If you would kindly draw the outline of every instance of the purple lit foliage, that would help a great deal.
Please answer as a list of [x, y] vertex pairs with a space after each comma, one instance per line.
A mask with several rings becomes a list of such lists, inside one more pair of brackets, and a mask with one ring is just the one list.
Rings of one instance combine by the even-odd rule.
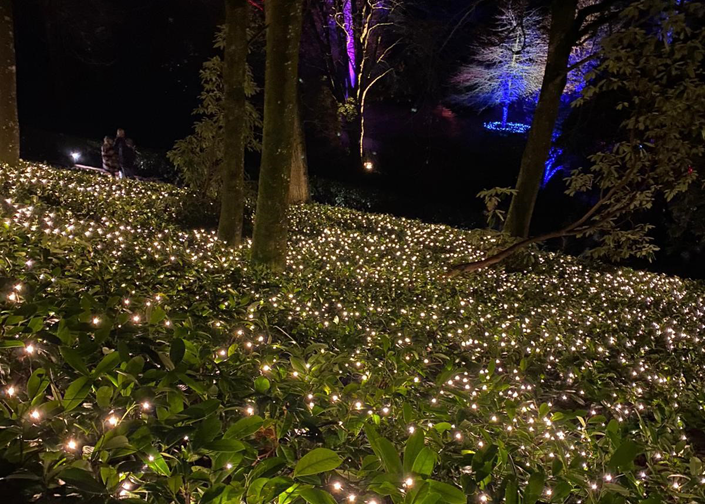
[[346, 36], [346, 47], [348, 60], [349, 84], [350, 85], [349, 94], [357, 87], [357, 64], [355, 38], [355, 29], [353, 19], [353, 0], [345, 0], [343, 9], [344, 25]]

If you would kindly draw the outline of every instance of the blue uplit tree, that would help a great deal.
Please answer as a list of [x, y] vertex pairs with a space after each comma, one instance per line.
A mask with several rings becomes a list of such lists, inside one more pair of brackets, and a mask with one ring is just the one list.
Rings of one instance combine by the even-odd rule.
[[511, 3], [502, 7], [490, 34], [482, 39], [473, 49], [473, 57], [470, 63], [461, 67], [454, 79], [454, 83], [461, 91], [453, 97], [456, 101], [483, 109], [500, 106], [502, 111], [502, 121], [486, 123], [486, 128], [494, 130], [521, 133], [528, 129], [528, 124], [509, 122], [509, 111], [512, 104], [536, 96], [541, 87], [545, 66], [547, 51], [547, 39], [545, 34], [544, 19], [538, 11], [527, 9], [524, 3]]

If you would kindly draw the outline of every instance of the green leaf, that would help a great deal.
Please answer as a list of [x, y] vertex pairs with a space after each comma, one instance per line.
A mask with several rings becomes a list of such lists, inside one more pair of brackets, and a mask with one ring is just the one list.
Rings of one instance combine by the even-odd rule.
[[550, 408], [547, 403], [542, 403], [539, 408], [539, 415], [540, 417], [544, 417], [549, 413], [550, 409]]
[[63, 470], [59, 473], [58, 477], [70, 485], [84, 492], [95, 494], [103, 494], [107, 493], [106, 488], [94, 478], [90, 472], [77, 468], [71, 467]]
[[614, 469], [621, 469], [630, 467], [633, 461], [640, 451], [640, 447], [634, 442], [628, 439], [621, 443], [618, 449], [614, 453], [608, 465]]
[[270, 381], [265, 377], [260, 376], [256, 379], [254, 383], [255, 389], [258, 393], [263, 394], [265, 394], [270, 388]]
[[129, 444], [128, 438], [125, 436], [118, 435], [120, 436], [115, 436], [106, 441], [102, 448], [103, 449], [107, 450], [119, 448], [123, 448]]
[[261, 492], [264, 502], [270, 502], [292, 486], [293, 482], [290, 478], [282, 477], [281, 476], [270, 479], [265, 485]]
[[463, 491], [452, 485], [433, 480], [429, 480], [430, 489], [432, 493], [440, 494], [441, 498], [441, 502], [449, 504], [467, 504], [467, 497]]
[[97, 390], [96, 395], [96, 400], [100, 408], [106, 408], [110, 405], [113, 393], [112, 387], [108, 386], [102, 386]]
[[172, 341], [169, 355], [172, 362], [175, 366], [179, 364], [183, 359], [184, 355], [185, 355], [186, 347], [183, 339], [177, 338]]
[[183, 477], [177, 474], [172, 476], [167, 479], [167, 484], [172, 493], [176, 495], [180, 492], [183, 486]]
[[259, 504], [264, 500], [261, 494], [264, 487], [269, 480], [266, 478], [260, 478], [254, 480], [249, 486], [247, 490], [247, 504]]
[[61, 347], [60, 352], [66, 363], [67, 363], [81, 374], [88, 375], [89, 373], [87, 368], [84, 362], [84, 358], [75, 350], [68, 347]]
[[32, 374], [29, 379], [27, 383], [27, 392], [31, 401], [33, 399], [43, 392], [48, 386], [50, 382], [49, 378], [46, 375], [46, 371], [42, 368], [37, 368]]
[[342, 465], [342, 459], [334, 451], [324, 448], [318, 448], [311, 451], [301, 458], [296, 465], [294, 472], [294, 477], [299, 477], [313, 475], [333, 470]]
[[24, 348], [25, 346], [24, 342], [20, 340], [8, 339], [2, 339], [4, 340], [0, 340], [0, 348]]
[[66, 412], [71, 411], [83, 403], [91, 389], [91, 381], [89, 377], [83, 376], [71, 383], [67, 389], [62, 400], [62, 406]]
[[431, 476], [436, 462], [436, 453], [428, 447], [424, 447], [415, 459], [412, 469], [414, 473], [426, 476]]
[[164, 310], [159, 306], [155, 306], [151, 312], [149, 323], [152, 325], [156, 325], [157, 324], [166, 318], [166, 314]]
[[690, 471], [692, 476], [697, 478], [702, 475], [703, 467], [702, 461], [697, 457], [693, 456], [690, 460]]
[[364, 427], [369, 442], [373, 450], [380, 460], [388, 473], [393, 474], [401, 474], [403, 471], [403, 466], [397, 450], [393, 444], [388, 440], [379, 436], [370, 424]]
[[241, 439], [252, 434], [260, 429], [263, 423], [263, 419], [260, 416], [255, 415], [246, 417], [239, 420], [227, 430], [224, 436], [226, 438]]
[[143, 457], [143, 462], [149, 466], [152, 470], [164, 476], [170, 476], [170, 471], [169, 467], [161, 454], [153, 450], [149, 455]]
[[227, 488], [227, 486], [221, 483], [213, 486], [206, 491], [204, 493], [200, 500], [200, 504], [206, 504], [213, 501], [219, 497], [220, 497]]
[[421, 430], [417, 430], [409, 439], [406, 444], [403, 460], [403, 469], [406, 474], [411, 471], [414, 463], [418, 455], [424, 447], [424, 435]]
[[208, 442], [203, 445], [203, 448], [209, 451], [218, 453], [233, 452], [239, 452], [244, 450], [245, 446], [240, 442], [236, 440], [232, 439], [221, 439], [214, 441]]
[[256, 479], [260, 477], [268, 477], [272, 476], [275, 472], [286, 464], [286, 460], [278, 457], [273, 457], [262, 460], [259, 464], [258, 463], [252, 471], [249, 476], [250, 479]]
[[526, 488], [524, 492], [524, 504], [535, 504], [541, 496], [543, 492], [545, 483], [545, 475], [542, 471], [533, 472], [530, 477]]
[[505, 504], [518, 504], [519, 500], [518, 486], [515, 478], [511, 477], [507, 482], [505, 490]]
[[111, 371], [121, 363], [121, 358], [119, 352], [111, 352], [104, 357], [95, 369], [93, 373], [96, 378], [107, 372]]
[[434, 429], [440, 434], [442, 434], [452, 428], [452, 425], [448, 422], [440, 422], [434, 425]]
[[408, 402], [404, 402], [402, 409], [402, 415], [404, 422], [408, 424], [412, 421], [413, 415], [413, 411], [411, 406]]
[[565, 481], [560, 481], [553, 489], [552, 500], [555, 502], [562, 502], [566, 499], [573, 489], [572, 485]]
[[335, 500], [331, 494], [323, 490], [317, 489], [307, 489], [300, 492], [300, 496], [309, 504], [337, 504], [336, 500]]

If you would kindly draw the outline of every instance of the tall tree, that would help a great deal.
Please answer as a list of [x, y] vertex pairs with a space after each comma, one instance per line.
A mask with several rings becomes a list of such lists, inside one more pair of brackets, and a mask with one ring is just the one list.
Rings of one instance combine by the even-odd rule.
[[400, 32], [404, 13], [403, 3], [398, 0], [309, 0], [306, 12], [309, 40], [306, 48], [309, 61], [315, 61], [314, 67], [324, 71], [326, 81], [338, 103], [340, 114], [347, 125], [348, 147], [357, 164], [364, 156], [365, 122], [365, 111], [372, 97], [371, 91], [395, 71], [390, 61], [395, 49], [401, 42]]
[[301, 106], [300, 98], [297, 103], [294, 145], [292, 149], [291, 166], [291, 177], [289, 195], [289, 203], [294, 204], [307, 203], [310, 199], [309, 181], [308, 172], [307, 156], [305, 134], [302, 121]]
[[257, 205], [253, 238], [252, 259], [254, 263], [263, 265], [275, 271], [281, 271], [285, 268], [288, 227], [287, 212], [291, 173], [291, 161], [296, 138], [298, 87], [298, 68], [302, 15], [302, 2], [298, 0], [268, 0], [266, 4], [267, 34], [267, 57], [265, 73], [265, 92], [263, 146]]
[[604, 41], [601, 61], [577, 106], [587, 104], [603, 96], [619, 97], [618, 112], [622, 119], [617, 136], [611, 139], [606, 149], [589, 157], [590, 166], [572, 171], [565, 194], [572, 196], [581, 195], [592, 204], [580, 218], [558, 230], [518, 241], [482, 260], [453, 266], [451, 275], [475, 271], [501, 262], [530, 245], [552, 239], [571, 237], [589, 238], [591, 242], [590, 256], [618, 261], [630, 257], [652, 259], [658, 248], [651, 237], [653, 210], [660, 202], [675, 201], [698, 181], [705, 153], [702, 137], [705, 125], [705, 30], [700, 29], [705, 21], [705, 4], [673, 0], [637, 0], [625, 14], [622, 27]]
[[247, 113], [247, 95], [246, 90], [248, 41], [247, 36], [249, 0], [226, 0], [226, 26], [225, 57], [223, 73], [224, 89], [223, 117], [224, 121], [224, 156], [221, 195], [221, 207], [218, 232], [218, 237], [229, 245], [241, 245], [244, 215], [244, 173], [247, 123], [244, 119]]
[[506, 231], [513, 236], [527, 237], [534, 207], [545, 169], [545, 165], [551, 147], [552, 137], [559, 111], [561, 97], [566, 86], [568, 61], [576, 38], [574, 34], [575, 19], [579, 0], [553, 0], [551, 11], [551, 26], [549, 36], [549, 45], [543, 82], [537, 106], [522, 159], [515, 195], [512, 200], [505, 227]]
[[[574, 46], [595, 35], [618, 11], [614, 6], [628, 2], [628, 0], [553, 0], [551, 8], [551, 26], [549, 36], [549, 45], [543, 82], [537, 106], [522, 159], [515, 194], [512, 200], [504, 231], [513, 236], [524, 238], [528, 236], [532, 215], [545, 170], [545, 166], [551, 149], [552, 138], [558, 117], [561, 99], [566, 87], [568, 74], [574, 68], [580, 66], [584, 61], [569, 66], [570, 57]], [[595, 55], [591, 54], [587, 59], [593, 59]]]
[[0, 0], [0, 163], [16, 164], [20, 157], [20, 142], [19, 123], [17, 107], [17, 87], [14, 33], [14, 20], [12, 6], [12, 0]]
[[546, 64], [547, 42], [542, 29], [543, 19], [538, 11], [528, 10], [524, 4], [509, 4], [501, 8], [491, 35], [480, 39], [480, 43], [473, 48], [474, 55], [472, 62], [461, 67], [453, 82], [460, 87], [461, 92], [454, 96], [454, 100], [475, 105], [482, 108], [500, 105], [502, 109], [501, 129], [507, 129], [509, 108], [513, 103], [536, 95], [540, 91]]

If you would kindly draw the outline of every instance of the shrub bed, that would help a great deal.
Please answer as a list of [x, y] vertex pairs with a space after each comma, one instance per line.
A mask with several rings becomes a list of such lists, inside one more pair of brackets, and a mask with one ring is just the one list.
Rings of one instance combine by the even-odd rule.
[[120, 181], [33, 165], [0, 168], [0, 400], [0, 487], [19, 502], [280, 503], [411, 503], [522, 502], [616, 503], [705, 502], [704, 347], [705, 288], [698, 283], [626, 269], [592, 265], [565, 256], [534, 252], [531, 272], [490, 270], [466, 279], [444, 279], [441, 274], [452, 261], [478, 257], [499, 238], [492, 235], [319, 205], [292, 208], [289, 269], [276, 277], [248, 266], [247, 246], [235, 251], [222, 247], [211, 231], [189, 229], [184, 223], [197, 210], [188, 192], [162, 184]]

